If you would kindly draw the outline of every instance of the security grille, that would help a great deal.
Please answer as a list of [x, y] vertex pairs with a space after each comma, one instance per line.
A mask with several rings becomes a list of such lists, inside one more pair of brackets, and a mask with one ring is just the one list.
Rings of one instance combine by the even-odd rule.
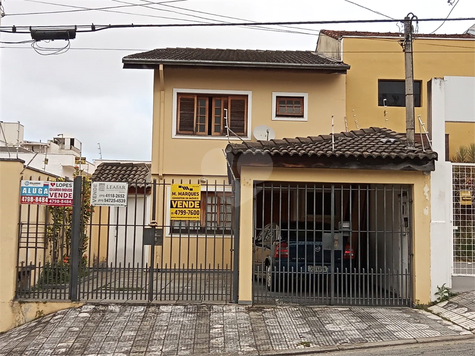
[[452, 166], [453, 190], [453, 262], [453, 273], [456, 275], [475, 275], [475, 207], [474, 203], [475, 185], [475, 164], [454, 164]]
[[255, 185], [254, 218], [255, 226], [253, 264], [254, 277], [253, 294], [255, 303], [270, 303], [289, 302], [321, 304], [366, 305], [412, 305], [411, 250], [411, 190], [409, 186], [397, 185], [292, 183], [266, 182]]
[[127, 207], [90, 207], [89, 202], [90, 188], [83, 181], [79, 201], [79, 217], [75, 224], [74, 220], [76, 205], [72, 208], [31, 205], [21, 205], [20, 210], [17, 299], [116, 301], [177, 301], [184, 300], [193, 302], [212, 301], [230, 302], [237, 299], [237, 283], [234, 253], [236, 247], [234, 229], [234, 189], [225, 181], [201, 184], [200, 219], [192, 221], [186, 220], [179, 221], [170, 219], [170, 192], [172, 183], [186, 184], [191, 182], [133, 182], [128, 185]]

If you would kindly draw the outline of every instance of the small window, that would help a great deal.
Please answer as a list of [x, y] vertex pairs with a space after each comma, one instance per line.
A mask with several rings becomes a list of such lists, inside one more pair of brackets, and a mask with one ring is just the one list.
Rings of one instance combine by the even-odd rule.
[[303, 117], [304, 101], [303, 97], [284, 97], [278, 96], [276, 100], [277, 101], [276, 110], [276, 117]]
[[275, 120], [307, 121], [307, 115], [308, 97], [307, 93], [280, 93], [274, 92], [272, 98], [272, 106], [273, 108], [272, 119]]
[[[405, 80], [378, 80], [378, 106], [386, 106], [405, 107]], [[421, 81], [414, 81], [414, 107], [421, 107]]]
[[227, 234], [231, 234], [233, 210], [232, 197], [231, 193], [225, 192], [216, 192], [202, 191], [201, 198], [201, 202], [200, 221], [171, 221], [172, 229], [172, 233], [185, 233], [192, 232], [196, 233]]
[[226, 122], [235, 135], [247, 136], [247, 125], [248, 97], [245, 95], [223, 95], [201, 94], [184, 94], [178, 93], [177, 100], [177, 134], [184, 135], [215, 136], [227, 136]]

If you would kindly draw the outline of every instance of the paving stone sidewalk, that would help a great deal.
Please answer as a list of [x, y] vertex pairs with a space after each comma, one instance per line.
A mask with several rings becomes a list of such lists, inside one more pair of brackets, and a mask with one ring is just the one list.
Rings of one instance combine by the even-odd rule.
[[377, 343], [406, 343], [426, 339], [459, 337], [471, 333], [461, 327], [425, 311], [406, 308], [345, 307], [311, 307], [286, 305], [274, 307], [249, 307], [234, 305], [215, 305], [201, 304], [179, 305], [88, 305], [77, 308], [65, 310], [38, 319], [0, 335], [0, 355], [105, 355], [117, 356], [122, 355], [202, 355], [206, 354], [253, 355], [290, 354], [307, 350], [317, 352], [342, 346], [361, 345], [373, 345]]
[[431, 312], [453, 322], [467, 330], [475, 331], [475, 291], [460, 294], [450, 299], [450, 301], [446, 301], [435, 305], [429, 308]]

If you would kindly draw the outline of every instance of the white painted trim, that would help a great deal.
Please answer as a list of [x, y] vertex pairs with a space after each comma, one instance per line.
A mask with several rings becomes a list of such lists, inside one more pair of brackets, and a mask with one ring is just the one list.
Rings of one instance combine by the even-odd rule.
[[210, 136], [188, 135], [183, 135], [177, 134], [177, 97], [178, 93], [203, 94], [216, 94], [239, 95], [245, 95], [248, 97], [247, 130], [247, 135], [242, 137], [238, 137], [230, 136], [229, 139], [232, 140], [251, 140], [251, 132], [252, 95], [252, 91], [224, 90], [196, 89], [187, 89], [173, 88], [172, 128], [172, 138], [185, 139], [220, 140], [228, 140], [227, 136]]
[[[308, 93], [283, 92], [272, 92], [272, 121], [308, 121]], [[303, 97], [304, 101], [304, 113], [303, 117], [294, 117], [290, 116], [288, 117], [276, 116], [276, 96], [295, 97]]]

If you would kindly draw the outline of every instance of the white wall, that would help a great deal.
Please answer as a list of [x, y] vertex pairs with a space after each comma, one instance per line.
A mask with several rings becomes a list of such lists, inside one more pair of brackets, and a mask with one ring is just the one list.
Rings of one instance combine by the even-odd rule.
[[445, 106], [445, 122], [475, 122], [475, 77], [444, 77], [443, 85], [445, 88], [445, 94], [444, 98]]
[[111, 208], [111, 212], [108, 243], [108, 258], [107, 260], [108, 266], [119, 267], [127, 267], [130, 262], [130, 267], [135, 266], [145, 267], [149, 259], [149, 246], [143, 246], [143, 229], [142, 224], [148, 226], [150, 219], [150, 195], [144, 196], [139, 194], [135, 200], [135, 195], [129, 195], [128, 200], [127, 207], [121, 207]]
[[[452, 208], [452, 168], [451, 163], [444, 160], [445, 146], [445, 122], [449, 118], [461, 118], [466, 116], [456, 106], [457, 100], [454, 95], [463, 88], [457, 88], [454, 92], [454, 85], [464, 82], [469, 86], [474, 84], [474, 78], [445, 77], [447, 78], [435, 78], [430, 81], [429, 102], [429, 121], [428, 125], [432, 140], [432, 149], [439, 154], [439, 160], [435, 162], [435, 171], [431, 173], [431, 187], [429, 192], [431, 200], [431, 292], [432, 301], [436, 299], [437, 286], [441, 286], [445, 283], [447, 287], [452, 288], [452, 275], [453, 237]], [[468, 112], [473, 109], [473, 101], [470, 105], [463, 105]]]

